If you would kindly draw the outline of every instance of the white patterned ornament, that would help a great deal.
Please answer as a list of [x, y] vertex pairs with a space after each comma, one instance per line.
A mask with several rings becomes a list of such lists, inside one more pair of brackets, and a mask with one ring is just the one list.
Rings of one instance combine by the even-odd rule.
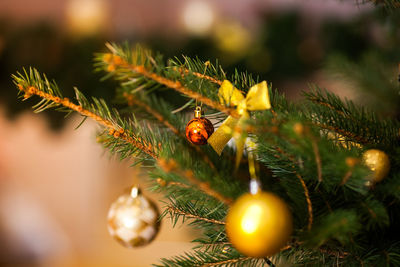
[[141, 194], [137, 186], [133, 186], [128, 194], [121, 195], [115, 202], [113, 202], [108, 214], [108, 230], [111, 235], [125, 247], [137, 247], [146, 245], [152, 241], [158, 233], [160, 224], [159, 217], [159, 212], [155, 204], [150, 200]]

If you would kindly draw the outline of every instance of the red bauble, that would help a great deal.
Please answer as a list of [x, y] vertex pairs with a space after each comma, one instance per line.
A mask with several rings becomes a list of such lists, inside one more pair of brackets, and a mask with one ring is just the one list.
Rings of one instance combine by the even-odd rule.
[[192, 143], [196, 145], [203, 145], [207, 144], [207, 140], [211, 135], [214, 131], [214, 128], [211, 122], [207, 119], [203, 117], [198, 117], [200, 118], [195, 118], [189, 121], [187, 125], [186, 126], [186, 136], [188, 140]]

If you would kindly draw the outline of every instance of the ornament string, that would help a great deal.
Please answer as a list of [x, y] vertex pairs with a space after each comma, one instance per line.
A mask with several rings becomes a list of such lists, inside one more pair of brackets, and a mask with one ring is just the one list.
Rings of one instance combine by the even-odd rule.
[[[210, 64], [210, 63], [211, 62], [207, 61], [203, 64], [205, 65], [204, 67], [203, 76], [205, 75], [207, 68]], [[203, 84], [203, 81], [205, 80], [201, 79], [200, 82], [199, 89], [201, 89]], [[203, 104], [201, 101], [200, 104], [201, 109], [203, 108]], [[197, 102], [197, 98], [196, 101], [196, 106], [198, 105]]]
[[256, 144], [248, 139], [247, 140], [246, 145], [246, 149], [248, 156], [248, 163], [250, 178], [250, 193], [254, 195], [258, 193], [260, 189], [261, 185], [259, 178], [257, 176], [257, 170], [256, 172], [257, 167], [253, 150], [254, 150]]
[[[254, 195], [258, 193], [260, 189], [260, 182], [256, 174], [256, 166], [257, 166], [255, 161], [254, 156], [252, 149], [254, 149], [255, 145], [253, 142], [249, 141], [248, 143], [247, 141], [248, 149], [247, 148], [248, 157], [249, 171], [251, 179], [250, 184], [250, 193]], [[264, 261], [271, 267], [275, 267], [275, 265], [268, 258], [264, 258]]]

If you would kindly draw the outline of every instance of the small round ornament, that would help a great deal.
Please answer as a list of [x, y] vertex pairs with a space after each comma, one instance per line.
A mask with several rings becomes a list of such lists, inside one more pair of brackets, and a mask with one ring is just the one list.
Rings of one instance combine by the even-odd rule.
[[373, 174], [370, 179], [370, 183], [375, 183], [380, 181], [384, 179], [384, 178], [388, 173], [390, 169], [390, 162], [388, 157], [385, 152], [382, 151], [377, 149], [369, 149], [364, 152], [362, 156], [362, 160], [363, 164], [367, 166], [373, 173]]
[[292, 232], [292, 216], [285, 202], [275, 195], [270, 193], [260, 191], [255, 194], [245, 194], [238, 198], [229, 211], [226, 220], [226, 232], [231, 243], [238, 251], [245, 255], [252, 257], [265, 257], [273, 255], [278, 252], [288, 241]]
[[112, 203], [111, 207], [108, 213], [108, 230], [111, 236], [112, 236], [125, 247], [136, 247], [143, 246], [151, 242], [157, 234], [159, 230], [159, 212], [155, 204], [150, 200], [141, 194], [137, 186], [131, 188], [129, 193], [121, 195], [116, 201]]
[[192, 143], [196, 145], [203, 145], [207, 144], [208, 139], [214, 131], [214, 128], [211, 122], [207, 119], [201, 116], [201, 107], [197, 106], [195, 110], [195, 114], [194, 118], [187, 123], [186, 128], [186, 136], [188, 140]]

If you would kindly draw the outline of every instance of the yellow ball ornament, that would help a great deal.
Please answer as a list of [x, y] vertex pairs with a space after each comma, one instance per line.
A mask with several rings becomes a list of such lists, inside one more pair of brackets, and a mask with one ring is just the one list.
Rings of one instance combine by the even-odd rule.
[[380, 181], [384, 179], [384, 178], [388, 173], [390, 169], [390, 162], [388, 157], [385, 152], [382, 151], [377, 149], [369, 149], [363, 153], [362, 158], [363, 163], [374, 173], [370, 179], [370, 183], [375, 183]]
[[292, 232], [292, 216], [285, 202], [275, 195], [271, 193], [261, 192], [254, 194], [245, 194], [238, 198], [229, 211], [226, 220], [226, 232], [231, 243], [240, 253], [252, 257], [265, 257], [270, 256], [280, 251], [288, 241]]

